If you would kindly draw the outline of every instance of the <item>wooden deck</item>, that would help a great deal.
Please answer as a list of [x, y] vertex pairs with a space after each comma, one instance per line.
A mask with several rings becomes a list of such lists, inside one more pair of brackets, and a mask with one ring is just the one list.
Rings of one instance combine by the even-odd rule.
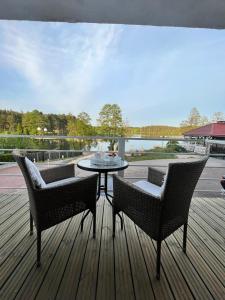
[[91, 232], [92, 220], [90, 215], [86, 220], [83, 233], [80, 233], [79, 227], [81, 214], [44, 232], [42, 242], [42, 265], [38, 270], [35, 265], [36, 253], [36, 234], [29, 236], [29, 216], [27, 198], [25, 193], [13, 193], [9, 194], [1, 194], [0, 201], [0, 300], [21, 299], [25, 300], [38, 299], [76, 299], [80, 300], [101, 299], [105, 300], [116, 299], [202, 299], [225, 299], [225, 200], [218, 198], [193, 198], [190, 214], [188, 233], [187, 256], [181, 251], [182, 235], [181, 229], [167, 239], [162, 245], [162, 269], [160, 282], [155, 279], [155, 260], [156, 256], [155, 243], [125, 216], [125, 230], [121, 231], [118, 225], [115, 241], [112, 237], [112, 231], [111, 208], [103, 198], [98, 202], [97, 217], [97, 238], [93, 241]]

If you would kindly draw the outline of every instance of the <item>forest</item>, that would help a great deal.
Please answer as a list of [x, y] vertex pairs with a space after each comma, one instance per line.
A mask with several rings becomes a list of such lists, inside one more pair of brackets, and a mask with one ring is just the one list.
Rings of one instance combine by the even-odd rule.
[[1, 109], [0, 112], [0, 133], [9, 134], [49, 135], [88, 136], [98, 135], [119, 136], [132, 136], [136, 135], [141, 136], [161, 137], [174, 136], [182, 136], [184, 132], [203, 125], [213, 122], [224, 120], [225, 116], [222, 112], [217, 112], [213, 114], [212, 118], [208, 119], [206, 116], [202, 116], [196, 108], [192, 108], [186, 120], [181, 122], [180, 126], [175, 126], [157, 125], [138, 127], [133, 127], [125, 123], [122, 117], [122, 112], [120, 107], [116, 104], [105, 104], [100, 111], [97, 121], [97, 126], [93, 126], [91, 118], [86, 112], [82, 112], [75, 116], [71, 114], [44, 114], [43, 112], [36, 110], [29, 112], [17, 112], [17, 111]]

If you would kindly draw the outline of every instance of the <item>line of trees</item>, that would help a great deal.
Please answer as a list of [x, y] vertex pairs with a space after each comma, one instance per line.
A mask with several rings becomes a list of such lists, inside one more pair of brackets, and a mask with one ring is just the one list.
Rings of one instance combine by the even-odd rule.
[[34, 110], [30, 112], [22, 113], [24, 112], [18, 112], [10, 110], [0, 110], [0, 132], [4, 133], [15, 134], [46, 134], [49, 132], [59, 134], [66, 134], [66, 128], [68, 120], [70, 115], [58, 114], [44, 114], [38, 110]]
[[[40, 111], [36, 110], [29, 112], [18, 112], [10, 110], [0, 110], [0, 133], [19, 134], [44, 134], [84, 136], [102, 135], [103, 136], [126, 136], [137, 135], [158, 137], [161, 136], [181, 136], [185, 132], [194, 128], [213, 122], [225, 120], [225, 115], [221, 112], [215, 112], [210, 119], [200, 114], [196, 107], [192, 108], [186, 120], [182, 121], [179, 127], [161, 125], [157, 126], [129, 127], [123, 120], [121, 108], [116, 104], [105, 104], [99, 113], [99, 116], [97, 120], [97, 126], [93, 126], [91, 118], [86, 112], [82, 112], [75, 116], [71, 114], [45, 114]], [[113, 149], [115, 142], [113, 139], [111, 142], [111, 148]]]
[[196, 107], [195, 107], [191, 109], [190, 114], [189, 114], [187, 119], [181, 122], [180, 126], [182, 127], [186, 127], [188, 126], [193, 127], [197, 127], [202, 126], [219, 121], [225, 121], [225, 116], [223, 112], [215, 112], [210, 119], [207, 117], [203, 115], [201, 115]]
[[91, 118], [86, 112], [82, 112], [75, 116], [71, 114], [44, 114], [43, 112], [36, 110], [29, 112], [18, 112], [10, 110], [0, 110], [0, 132], [10, 134], [24, 134], [39, 135], [37, 134], [46, 135], [50, 134], [61, 135], [67, 135], [88, 136], [99, 135], [122, 136], [125, 134], [125, 124], [122, 117], [122, 112], [120, 108], [117, 104], [105, 104], [99, 113], [97, 121], [98, 126], [93, 126], [91, 123]]

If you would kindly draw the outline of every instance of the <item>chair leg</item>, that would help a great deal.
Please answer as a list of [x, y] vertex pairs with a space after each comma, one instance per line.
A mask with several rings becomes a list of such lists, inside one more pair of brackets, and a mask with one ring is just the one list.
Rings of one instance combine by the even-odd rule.
[[83, 231], [83, 227], [85, 218], [87, 217], [91, 210], [89, 209], [85, 214], [82, 219], [80, 225], [81, 223], [81, 233]]
[[33, 235], [33, 218], [31, 212], [30, 213], [30, 235]]
[[187, 224], [188, 226], [187, 221], [184, 225], [183, 232], [183, 251], [186, 255], [186, 248], [187, 234]]
[[115, 238], [115, 233], [116, 219], [116, 215], [115, 210], [112, 206], [112, 213], [113, 227], [113, 238]]
[[161, 241], [157, 241], [157, 255], [156, 270], [156, 277], [159, 281], [160, 277], [160, 269], [161, 253]]
[[93, 212], [93, 237], [95, 240], [96, 234], [96, 207]]
[[38, 268], [41, 264], [41, 231], [37, 231], [37, 266]]
[[117, 214], [120, 219], [121, 225], [121, 230], [123, 230], [123, 218], [122, 217], [119, 213]]

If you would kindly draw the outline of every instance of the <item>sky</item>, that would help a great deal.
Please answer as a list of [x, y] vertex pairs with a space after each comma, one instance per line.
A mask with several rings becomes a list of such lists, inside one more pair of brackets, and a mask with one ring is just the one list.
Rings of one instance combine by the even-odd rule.
[[116, 103], [121, 107], [124, 118], [130, 126], [159, 125], [179, 125], [182, 120], [186, 119], [191, 109], [195, 106], [202, 115], [209, 117], [215, 112], [220, 111], [225, 113], [225, 30], [216, 30], [181, 28], [125, 25], [95, 24], [77, 24], [11, 21], [0, 21], [0, 108], [21, 111], [40, 110], [46, 113], [71, 113], [76, 115], [82, 111], [87, 112], [91, 117], [94, 124], [103, 105], [107, 103]]

